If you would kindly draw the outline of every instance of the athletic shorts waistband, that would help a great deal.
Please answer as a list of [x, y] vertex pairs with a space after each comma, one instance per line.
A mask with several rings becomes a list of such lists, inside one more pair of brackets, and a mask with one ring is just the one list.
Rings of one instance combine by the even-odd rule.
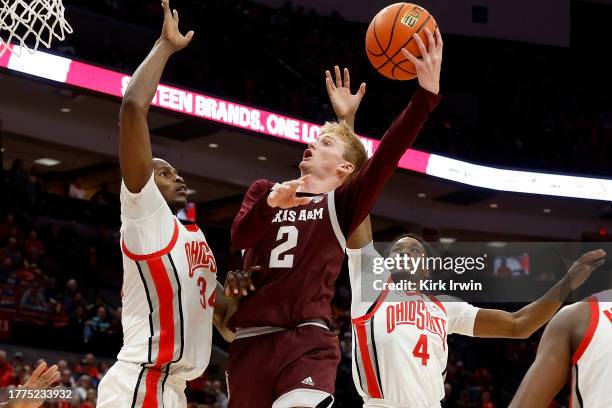
[[[291, 330], [289, 328], [285, 328], [266, 326], [260, 327], [253, 327], [243, 328], [237, 327], [236, 332], [235, 339], [239, 339], [263, 335], [287, 330]], [[329, 329], [322, 319], [316, 319], [307, 321], [306, 321], [295, 326], [295, 328], [306, 326], [314, 326], [329, 330]]]
[[[115, 363], [121, 369], [133, 372], [139, 376], [144, 367], [147, 370], [157, 370], [162, 372], [162, 377], [165, 377], [165, 370], [158, 370], [157, 368], [149, 367], [145, 367], [140, 364], [119, 360]], [[166, 384], [169, 384], [175, 388], [180, 391], [184, 391], [186, 387], [186, 380], [185, 380], [174, 375], [168, 375], [165, 381]]]
[[363, 406], [365, 408], [441, 408], [441, 403], [435, 403], [431, 405], [424, 405], [412, 406], [400, 404], [395, 402], [383, 399], [372, 398], [367, 400]]

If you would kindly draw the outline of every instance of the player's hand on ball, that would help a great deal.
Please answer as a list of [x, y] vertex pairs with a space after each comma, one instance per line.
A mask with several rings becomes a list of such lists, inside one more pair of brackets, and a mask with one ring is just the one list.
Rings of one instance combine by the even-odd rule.
[[566, 279], [568, 279], [571, 289], [573, 290], [581, 286], [589, 277], [594, 270], [605, 263], [606, 252], [601, 249], [591, 251], [584, 254], [576, 261], [572, 265], [569, 269], [566, 275]]
[[298, 197], [297, 192], [308, 180], [310, 176], [306, 175], [298, 179], [275, 184], [267, 198], [267, 204], [273, 208], [277, 208], [286, 209], [308, 204], [312, 198], [310, 197]]
[[252, 273], [261, 270], [260, 266], [250, 267], [248, 271], [229, 271], [224, 286], [224, 292], [227, 297], [233, 298], [247, 296], [249, 290], [252, 291], [256, 290], [251, 277]]
[[440, 84], [439, 86], [443, 51], [443, 43], [440, 31], [436, 29], [435, 34], [435, 38], [429, 29], [425, 28], [425, 32], [428, 39], [428, 49], [424, 44], [418, 34], [414, 33], [414, 38], [421, 52], [421, 58], [416, 57], [404, 48], [401, 51], [403, 55], [415, 65], [419, 84], [423, 88], [432, 93], [439, 94]]
[[326, 71], [326, 87], [329, 98], [337, 117], [342, 120], [344, 120], [352, 126], [354, 122], [355, 115], [360, 105], [362, 99], [366, 92], [366, 83], [363, 82], [355, 94], [351, 94], [350, 75], [348, 68], [344, 68], [344, 72], [342, 76], [339, 66], [334, 66], [335, 76], [335, 82], [329, 70]]
[[[44, 362], [37, 366], [37, 367], [32, 373], [30, 377], [20, 388], [33, 389], [47, 389], [60, 380], [60, 375], [57, 364], [48, 368], [46, 363]], [[24, 400], [22, 401], [14, 401], [8, 406], [12, 408], [38, 408], [43, 404], [44, 400]]]
[[189, 44], [193, 37], [195, 31], [189, 31], [186, 35], [182, 35], [178, 28], [179, 20], [179, 16], [177, 10], [175, 9], [171, 11], [169, 4], [169, 0], [162, 0], [162, 5], [164, 13], [164, 19], [161, 38], [160, 39], [168, 42], [172, 47], [174, 51], [178, 51], [184, 48]]

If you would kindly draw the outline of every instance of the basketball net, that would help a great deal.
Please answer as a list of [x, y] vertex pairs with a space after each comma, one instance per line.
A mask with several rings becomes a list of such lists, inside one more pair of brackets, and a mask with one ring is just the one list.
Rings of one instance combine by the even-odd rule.
[[64, 40], [66, 35], [73, 32], [72, 28], [65, 19], [64, 14], [65, 9], [62, 0], [0, 0], [0, 55], [1, 57], [11, 44], [18, 45], [14, 50], [19, 56], [22, 49], [26, 49], [32, 53], [42, 44], [49, 49], [54, 38], [60, 41]]

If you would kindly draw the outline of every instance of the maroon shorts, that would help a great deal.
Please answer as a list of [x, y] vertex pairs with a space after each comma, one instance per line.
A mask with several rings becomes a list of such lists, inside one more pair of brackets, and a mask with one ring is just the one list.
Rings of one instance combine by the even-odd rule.
[[270, 408], [275, 400], [292, 390], [299, 389], [310, 389], [319, 390], [333, 395], [335, 388], [335, 379], [340, 357], [338, 338], [331, 331], [312, 325], [308, 325], [268, 334], [239, 339], [232, 342], [229, 351], [228, 372], [229, 408]]

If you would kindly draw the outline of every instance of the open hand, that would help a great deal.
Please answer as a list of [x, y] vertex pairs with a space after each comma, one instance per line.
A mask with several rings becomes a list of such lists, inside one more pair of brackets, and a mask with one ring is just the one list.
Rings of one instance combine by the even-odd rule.
[[[41, 362], [32, 373], [29, 378], [20, 388], [31, 389], [47, 389], [60, 380], [60, 373], [57, 365], [54, 365], [48, 368], [46, 362]], [[14, 401], [8, 405], [13, 408], [38, 408], [43, 404], [44, 400], [28, 400]]]
[[296, 193], [305, 183], [309, 179], [310, 175], [306, 175], [298, 179], [275, 184], [267, 198], [267, 203], [270, 207], [275, 208], [287, 209], [307, 204], [311, 201], [312, 197], [298, 197]]
[[261, 270], [261, 266], [256, 266], [254, 267], [250, 267], [248, 271], [232, 271], [228, 272], [224, 286], [224, 294], [230, 298], [239, 298], [248, 295], [248, 290], [253, 291], [256, 289], [251, 278], [252, 273]]
[[435, 37], [428, 28], [425, 28], [425, 32], [428, 39], [428, 49], [424, 44], [419, 35], [415, 32], [414, 38], [421, 52], [421, 58], [417, 57], [404, 48], [401, 51], [403, 55], [415, 65], [418, 80], [421, 87], [434, 94], [438, 94], [440, 89], [440, 78], [443, 50], [443, 43], [440, 31], [436, 28]]
[[601, 249], [591, 251], [584, 254], [576, 261], [572, 265], [569, 269], [566, 275], [566, 279], [568, 279], [572, 290], [574, 290], [582, 285], [589, 277], [594, 270], [602, 265], [605, 261], [606, 252]]
[[351, 94], [350, 75], [348, 68], [344, 68], [344, 73], [343, 78], [339, 67], [335, 65], [334, 69], [335, 73], [335, 82], [332, 78], [330, 71], [326, 70], [326, 87], [330, 101], [339, 120], [345, 120], [352, 128], [354, 125], [354, 120], [361, 101], [366, 92], [366, 83], [363, 82], [355, 94]]
[[186, 47], [191, 41], [195, 31], [189, 31], [186, 35], [182, 35], [178, 28], [179, 20], [179, 16], [177, 10], [175, 9], [171, 11], [169, 4], [169, 0], [162, 0], [162, 4], [164, 15], [164, 20], [160, 40], [166, 41], [170, 44], [174, 51], [178, 51]]

